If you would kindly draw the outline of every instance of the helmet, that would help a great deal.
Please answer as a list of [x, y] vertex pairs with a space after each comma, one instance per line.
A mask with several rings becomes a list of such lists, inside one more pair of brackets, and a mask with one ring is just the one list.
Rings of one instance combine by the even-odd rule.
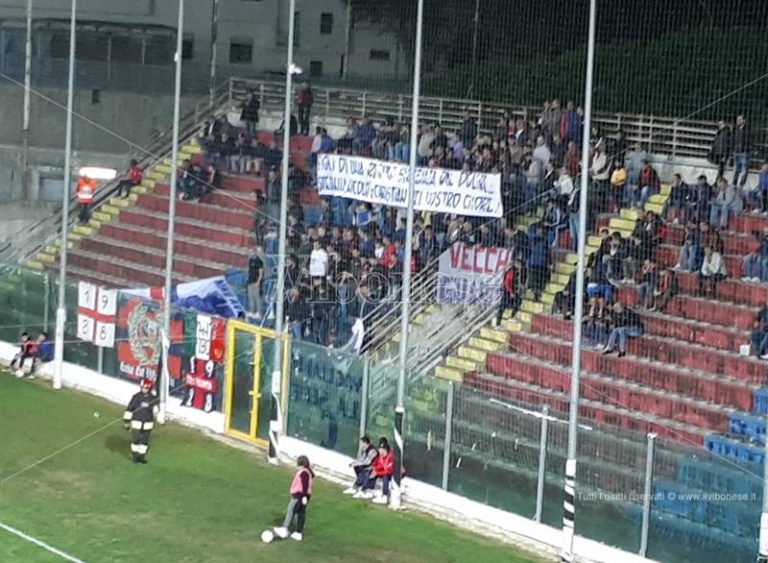
[[142, 388], [146, 387], [150, 389], [151, 390], [154, 384], [152, 380], [148, 378], [143, 378], [140, 383], [140, 385]]

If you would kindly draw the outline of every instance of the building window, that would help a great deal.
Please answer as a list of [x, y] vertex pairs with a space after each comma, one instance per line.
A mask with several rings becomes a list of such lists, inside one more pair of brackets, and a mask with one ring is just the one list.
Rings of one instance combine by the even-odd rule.
[[310, 61], [310, 67], [309, 71], [312, 78], [317, 77], [321, 77], [323, 74], [323, 65], [322, 61]]
[[383, 50], [371, 49], [369, 55], [370, 60], [379, 61], [390, 61], [390, 50]]
[[230, 42], [229, 62], [235, 64], [248, 64], [252, 62], [252, 51], [253, 47], [252, 40], [248, 39], [244, 39], [232, 38]]
[[320, 33], [324, 35], [329, 35], [333, 33], [333, 13], [321, 13], [320, 22]]
[[294, 23], [294, 48], [298, 48], [300, 45], [300, 31], [301, 27], [300, 12], [296, 11], [294, 15], [295, 20]]
[[194, 48], [194, 42], [192, 37], [182, 39], [182, 60], [190, 60], [193, 58]]

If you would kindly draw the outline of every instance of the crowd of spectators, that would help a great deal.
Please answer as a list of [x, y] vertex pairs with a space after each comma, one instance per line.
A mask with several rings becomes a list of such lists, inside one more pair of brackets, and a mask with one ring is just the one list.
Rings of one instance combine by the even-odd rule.
[[[410, 126], [390, 120], [348, 119], [345, 133], [334, 140], [325, 128], [317, 127], [312, 138], [308, 173], [291, 165], [289, 180], [288, 241], [286, 309], [293, 336], [325, 345], [342, 343], [349, 337], [353, 319], [366, 317], [398, 294], [407, 236], [413, 237], [413, 270], [419, 277], [435, 270], [440, 253], [454, 243], [511, 248], [513, 258], [502, 284], [502, 300], [497, 323], [505, 309], [517, 310], [527, 289], [538, 302], [553, 272], [554, 250], [561, 245], [576, 248], [581, 174], [586, 174], [590, 186], [588, 228], [600, 214], [626, 207], [637, 209], [636, 227], [629, 237], [603, 229], [600, 249], [591, 255], [587, 272], [587, 337], [607, 350], [626, 351], [625, 341], [643, 330], [638, 316], [613, 302], [616, 287], [636, 284], [639, 306], [649, 310], [663, 309], [677, 290], [676, 271], [697, 272], [701, 294], [716, 295], [717, 286], [727, 275], [720, 233], [732, 217], [746, 209], [768, 215], [768, 166], [762, 166], [756, 190], [744, 191], [748, 171], [743, 157], [751, 151], [749, 127], [740, 115], [733, 130], [722, 125], [709, 158], [723, 167], [713, 187], [703, 174], [690, 186], [676, 173], [667, 204], [661, 216], [644, 209], [651, 196], [661, 191], [660, 177], [642, 144], [630, 144], [621, 131], [609, 138], [594, 128], [590, 147], [582, 148], [583, 110], [570, 101], [562, 109], [559, 100], [551, 100], [532, 121], [504, 115], [489, 133], [479, 133], [475, 118], [467, 114], [460, 127], [447, 131], [439, 124], [422, 124], [417, 142], [418, 165], [500, 174], [505, 215], [496, 220], [416, 212], [414, 233], [405, 233], [405, 210], [341, 198], [320, 198], [316, 204], [301, 204], [300, 189], [313, 184], [317, 156], [327, 152], [408, 163], [410, 154]], [[257, 135], [258, 110], [251, 95], [243, 106], [242, 121], [249, 124], [244, 131], [218, 119], [207, 123], [200, 136], [207, 157], [203, 175], [191, 165], [182, 171], [182, 191], [189, 199], [206, 196], [207, 179], [195, 186], [197, 177], [220, 178], [220, 171], [265, 177], [265, 193], [257, 193], [256, 250], [249, 266], [249, 308], [256, 320], [270, 314], [268, 283], [274, 274], [280, 189], [281, 130], [267, 146]], [[757, 250], [744, 257], [743, 278], [768, 282], [768, 232], [757, 233]], [[669, 228], [682, 228], [684, 235], [675, 267], [664, 267], [657, 261], [657, 248]], [[291, 119], [291, 128], [307, 133], [313, 95], [306, 85], [299, 95], [300, 120]], [[573, 312], [574, 292], [573, 278], [555, 298], [555, 310], [567, 317]], [[525, 232], [517, 226], [520, 216], [534, 214], [538, 217]], [[722, 175], [731, 158], [735, 166], [733, 183]], [[589, 151], [589, 169], [582, 171], [582, 150]]]

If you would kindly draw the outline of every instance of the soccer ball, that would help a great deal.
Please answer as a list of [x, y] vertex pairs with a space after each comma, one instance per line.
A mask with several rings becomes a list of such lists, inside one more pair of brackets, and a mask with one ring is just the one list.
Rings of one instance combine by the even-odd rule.
[[264, 530], [261, 534], [261, 539], [263, 543], [267, 544], [272, 542], [274, 538], [274, 533], [270, 530]]

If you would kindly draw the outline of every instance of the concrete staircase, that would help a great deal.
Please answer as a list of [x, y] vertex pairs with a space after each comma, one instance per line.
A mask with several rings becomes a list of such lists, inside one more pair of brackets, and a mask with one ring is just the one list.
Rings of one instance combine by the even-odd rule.
[[[74, 226], [69, 235], [68, 272], [73, 278], [115, 288], [158, 286], [163, 285], [166, 256], [170, 179], [173, 167], [170, 158], [163, 158], [146, 169], [141, 185], [134, 187], [128, 199], [113, 197], [94, 211], [88, 224]], [[245, 270], [254, 244], [254, 226], [257, 203], [255, 192], [266, 190], [264, 177], [223, 173], [222, 189], [208, 194], [200, 201], [177, 201], [174, 249], [173, 282], [178, 283], [220, 275], [233, 268]], [[55, 240], [27, 263], [32, 268], [58, 270], [59, 241]], [[181, 145], [178, 162], [179, 166], [186, 160], [202, 164], [203, 156], [196, 138], [190, 137]], [[310, 139], [297, 137], [292, 140], [292, 162], [306, 162], [304, 153], [309, 149]]]
[[[564, 289], [576, 267], [577, 255], [573, 252], [557, 252], [552, 274], [539, 302], [534, 301], [532, 292], [527, 291], [520, 308], [514, 318], [510, 318], [510, 310], [504, 313], [502, 323], [495, 327], [490, 323], [478, 331], [464, 344], [450, 354], [441, 365], [435, 368], [434, 376], [460, 383], [467, 373], [472, 373], [483, 367], [490, 352], [496, 352], [506, 347], [511, 334], [522, 331], [529, 331], [535, 314], [551, 313], [556, 294]], [[622, 209], [618, 216], [610, 217], [606, 226], [613, 232], [617, 231], [625, 238], [631, 236], [637, 219], [637, 211], [630, 209]], [[661, 193], [651, 196], [646, 204], [645, 210], [661, 213], [670, 192], [670, 185], [662, 186]], [[526, 230], [541, 219], [542, 214], [540, 210], [537, 215], [521, 218], [518, 223], [521, 229]], [[588, 237], [587, 255], [591, 255], [598, 250], [601, 243], [600, 236], [592, 235]]]

